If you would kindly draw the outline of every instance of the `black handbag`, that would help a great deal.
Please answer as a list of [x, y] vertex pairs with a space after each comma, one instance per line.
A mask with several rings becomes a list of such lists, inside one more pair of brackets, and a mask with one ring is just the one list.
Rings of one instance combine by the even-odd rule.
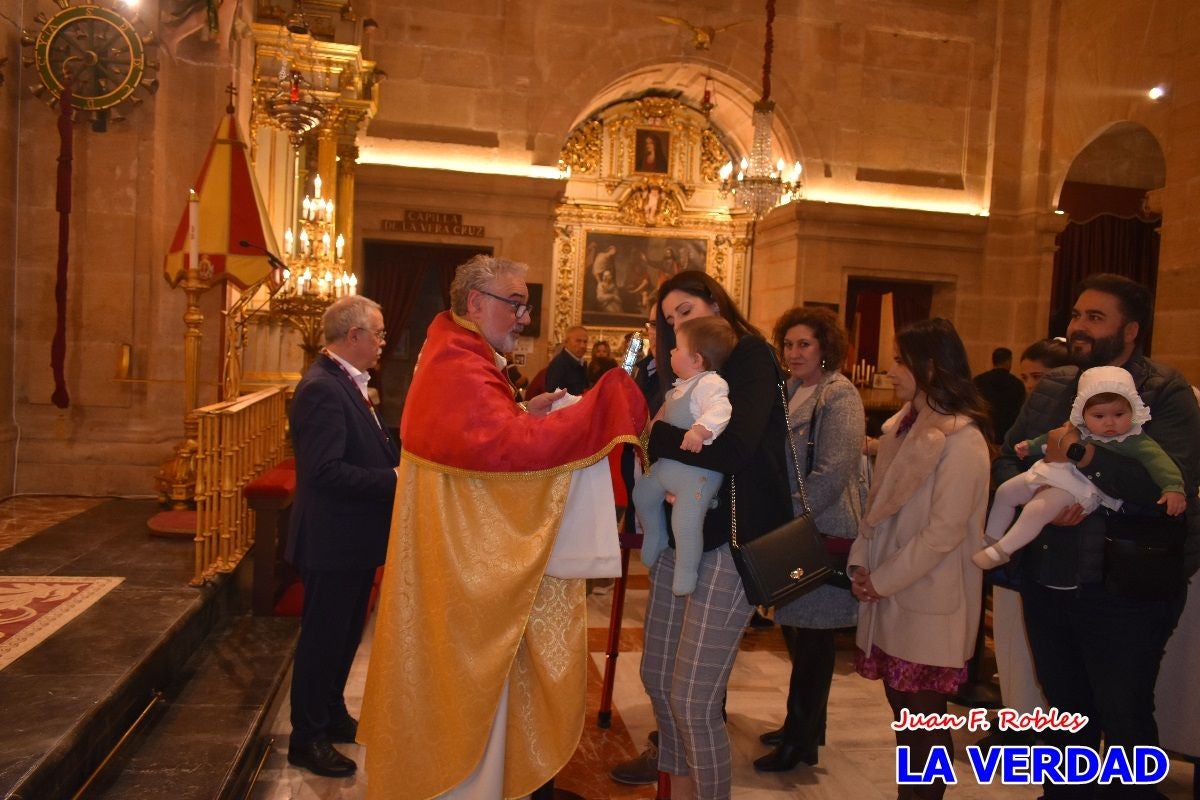
[[780, 391], [796, 475], [804, 512], [787, 523], [748, 541], [739, 540], [737, 527], [736, 479], [730, 476], [731, 512], [731, 550], [748, 599], [752, 605], [768, 607], [783, 605], [828, 580], [832, 573], [830, 558], [822, 535], [814, 522], [788, 418], [786, 394], [781, 382]]
[[1118, 512], [1107, 512], [1104, 520], [1106, 524], [1103, 581], [1106, 591], [1119, 597], [1138, 600], [1169, 600], [1177, 596], [1186, 586], [1187, 578], [1184, 562], [1183, 547], [1186, 536], [1186, 515], [1170, 516], [1159, 514], [1143, 516]]

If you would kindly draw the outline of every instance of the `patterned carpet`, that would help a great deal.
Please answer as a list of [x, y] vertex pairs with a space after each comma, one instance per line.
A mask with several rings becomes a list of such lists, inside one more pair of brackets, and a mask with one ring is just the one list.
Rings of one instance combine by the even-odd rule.
[[125, 579], [117, 577], [10, 576], [0, 576], [0, 670], [7, 666], [79, 615]]

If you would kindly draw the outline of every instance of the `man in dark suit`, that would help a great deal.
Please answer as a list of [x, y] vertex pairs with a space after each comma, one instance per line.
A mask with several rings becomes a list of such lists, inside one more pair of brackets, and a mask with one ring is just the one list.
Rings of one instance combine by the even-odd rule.
[[305, 591], [301, 631], [296, 650], [291, 691], [291, 733], [288, 762], [323, 776], [340, 777], [355, 773], [356, 763], [333, 748], [332, 742], [354, 743], [358, 722], [347, 712], [343, 692], [364, 626], [375, 569], [384, 562], [396, 483], [397, 448], [381, 425], [367, 397], [368, 369], [377, 365], [386, 334], [379, 305], [361, 295], [339, 299], [326, 310], [323, 320], [326, 347], [298, 384], [289, 414], [297, 472], [296, 491], [290, 522], [287, 559], [299, 569]]
[[993, 369], [975, 376], [973, 380], [988, 406], [993, 426], [993, 441], [997, 444], [1003, 444], [1004, 436], [1015, 420], [1025, 399], [1025, 391], [1023, 382], [1011, 373], [1013, 353], [1008, 347], [995, 348], [992, 354]]
[[545, 383], [545, 389], [551, 392], [564, 387], [571, 395], [582, 395], [588, 386], [586, 365], [583, 360], [588, 344], [588, 333], [583, 327], [575, 326], [567, 331], [562, 350], [551, 360], [547, 368]]

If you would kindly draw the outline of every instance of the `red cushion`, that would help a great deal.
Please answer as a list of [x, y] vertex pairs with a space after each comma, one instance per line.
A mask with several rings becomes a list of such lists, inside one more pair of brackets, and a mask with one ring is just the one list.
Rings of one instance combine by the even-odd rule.
[[[276, 616], [301, 616], [303, 608], [304, 592], [303, 584], [298, 578], [286, 590], [273, 609]], [[377, 604], [384, 567], [380, 566], [376, 571], [369, 600], [367, 613], [368, 617]]]
[[243, 489], [244, 496], [248, 499], [285, 499], [294, 493], [296, 481], [295, 462], [290, 457], [249, 483]]

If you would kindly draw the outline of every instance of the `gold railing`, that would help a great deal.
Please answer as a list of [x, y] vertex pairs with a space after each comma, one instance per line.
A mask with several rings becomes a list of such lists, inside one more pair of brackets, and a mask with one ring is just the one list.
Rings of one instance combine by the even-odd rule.
[[231, 400], [199, 408], [195, 412], [199, 419], [195, 491], [197, 519], [194, 543], [195, 567], [192, 585], [201, 585], [219, 573], [232, 572], [254, 542], [253, 518], [242, 491], [247, 484], [274, 466], [285, 456], [287, 386], [276, 386]]

